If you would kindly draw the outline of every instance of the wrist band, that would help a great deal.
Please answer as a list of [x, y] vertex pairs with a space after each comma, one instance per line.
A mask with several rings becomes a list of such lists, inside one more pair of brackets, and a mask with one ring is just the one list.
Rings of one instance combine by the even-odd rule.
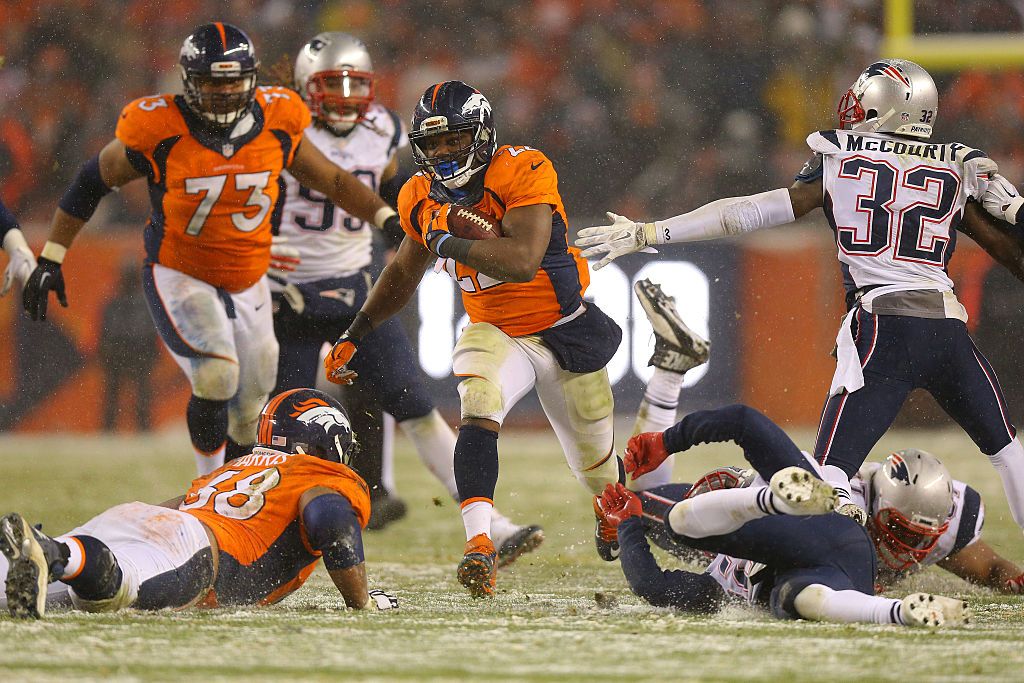
[[65, 257], [67, 251], [67, 247], [51, 241], [47, 241], [40, 253], [40, 256], [61, 265]]
[[398, 215], [392, 207], [385, 205], [377, 210], [374, 215], [373, 223], [379, 228], [383, 228], [386, 221], [392, 216]]

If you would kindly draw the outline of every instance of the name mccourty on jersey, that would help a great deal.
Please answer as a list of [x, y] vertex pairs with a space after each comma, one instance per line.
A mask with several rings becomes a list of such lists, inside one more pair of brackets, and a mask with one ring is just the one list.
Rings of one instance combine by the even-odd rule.
[[916, 156], [927, 159], [957, 162], [957, 155], [962, 150], [971, 150], [973, 149], [960, 143], [940, 144], [915, 144], [893, 140], [872, 138], [855, 135], [851, 135], [846, 137], [846, 151], [876, 151], [895, 154]]

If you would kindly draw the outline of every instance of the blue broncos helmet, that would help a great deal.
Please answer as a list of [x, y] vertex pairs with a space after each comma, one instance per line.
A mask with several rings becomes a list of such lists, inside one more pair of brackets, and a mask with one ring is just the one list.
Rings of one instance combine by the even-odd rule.
[[[489, 101], [481, 92], [461, 81], [447, 81], [428, 87], [418, 102], [413, 114], [409, 136], [415, 163], [448, 189], [457, 189], [466, 185], [472, 177], [487, 167], [497, 147], [492, 109]], [[453, 153], [428, 157], [420, 145], [425, 138], [441, 133], [469, 131], [473, 134], [470, 142], [463, 148]]]
[[258, 423], [257, 446], [287, 453], [311, 455], [326, 460], [348, 465], [357, 447], [348, 415], [341, 403], [325, 393], [314, 389], [302, 388], [284, 391], [270, 399], [261, 412]]
[[[221, 22], [214, 22], [199, 26], [182, 43], [179, 60], [179, 67], [184, 89], [184, 96], [189, 108], [211, 126], [223, 129], [229, 128], [249, 110], [255, 94], [259, 62], [255, 54], [253, 42], [245, 32], [233, 25]], [[204, 87], [228, 81], [242, 81], [245, 86], [236, 92], [204, 92]]]

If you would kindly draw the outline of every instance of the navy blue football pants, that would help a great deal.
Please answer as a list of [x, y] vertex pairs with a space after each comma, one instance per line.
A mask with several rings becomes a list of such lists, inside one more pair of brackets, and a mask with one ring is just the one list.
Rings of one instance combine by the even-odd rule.
[[822, 413], [814, 454], [819, 463], [838, 466], [850, 477], [856, 473], [872, 448], [892, 424], [910, 392], [919, 388], [928, 391], [948, 415], [962, 427], [983, 453], [991, 456], [1007, 445], [1015, 435], [995, 372], [971, 339], [964, 323], [956, 319], [930, 319], [867, 313], [858, 306], [852, 329], [864, 376], [865, 386], [852, 393], [843, 392], [828, 399]]
[[[365, 301], [369, 287], [369, 277], [361, 273], [344, 278], [334, 278], [298, 286], [307, 304], [302, 314], [296, 314], [279, 295], [275, 295], [275, 332], [280, 348], [277, 385], [273, 394], [295, 387], [313, 387], [322, 368], [319, 362], [319, 353], [324, 342], [333, 343], [348, 326]], [[397, 319], [392, 318], [375, 329], [361, 341], [349, 366], [359, 374], [359, 384], [371, 388], [381, 407], [399, 421], [425, 416], [435, 408], [423, 382], [416, 358], [408, 338]]]

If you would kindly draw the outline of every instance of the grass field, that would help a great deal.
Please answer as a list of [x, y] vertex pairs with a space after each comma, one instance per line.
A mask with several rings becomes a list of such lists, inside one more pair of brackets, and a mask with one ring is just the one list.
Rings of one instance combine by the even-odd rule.
[[[401, 439], [397, 461], [398, 487], [412, 510], [408, 519], [366, 537], [370, 585], [398, 593], [402, 608], [392, 612], [347, 613], [326, 574], [319, 571], [303, 589], [273, 608], [176, 613], [54, 614], [41, 622], [17, 622], [0, 615], [0, 681], [45, 680], [395, 680], [915, 680], [1021, 680], [1024, 667], [1022, 600], [976, 589], [935, 568], [895, 588], [894, 596], [922, 589], [967, 597], [976, 613], [972, 625], [964, 629], [934, 632], [875, 626], [840, 626], [774, 621], [764, 614], [736, 605], [713, 617], [693, 617], [643, 606], [629, 591], [617, 565], [600, 562], [593, 548], [589, 497], [566, 469], [553, 436], [542, 431], [503, 435], [498, 505], [519, 521], [543, 523], [548, 538], [541, 548], [500, 574], [496, 599], [472, 602], [453, 577], [464, 539], [457, 511]], [[193, 466], [184, 431], [144, 439], [6, 437], [0, 440], [0, 514], [15, 509], [55, 534], [123, 500], [157, 502], [183, 491]], [[987, 503], [985, 536], [1005, 557], [1024, 562], [1024, 540], [1009, 516], [997, 476], [965, 436], [953, 431], [889, 434], [874, 453], [912, 445], [932, 451], [947, 463], [954, 475], [975, 485]], [[739, 463], [738, 449], [704, 446], [680, 458], [675, 473], [684, 481], [716, 464]], [[794, 435], [802, 446], [810, 444], [811, 434]]]

